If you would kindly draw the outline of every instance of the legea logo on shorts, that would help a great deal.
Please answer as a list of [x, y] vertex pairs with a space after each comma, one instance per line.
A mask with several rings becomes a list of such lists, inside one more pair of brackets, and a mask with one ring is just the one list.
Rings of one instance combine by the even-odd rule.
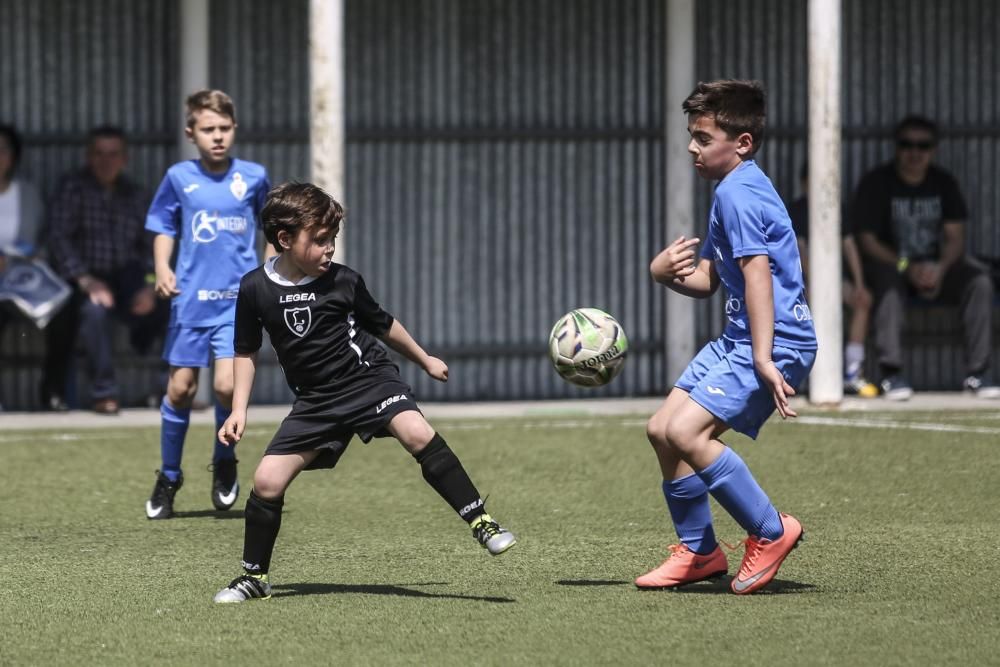
[[311, 309], [308, 307], [299, 307], [295, 308], [284, 308], [284, 318], [286, 325], [292, 333], [299, 337], [303, 337], [308, 331], [311, 325]]
[[391, 405], [395, 403], [403, 400], [407, 400], [407, 396], [404, 394], [393, 396], [384, 400], [377, 406], [376, 411], [377, 415], [378, 414]]

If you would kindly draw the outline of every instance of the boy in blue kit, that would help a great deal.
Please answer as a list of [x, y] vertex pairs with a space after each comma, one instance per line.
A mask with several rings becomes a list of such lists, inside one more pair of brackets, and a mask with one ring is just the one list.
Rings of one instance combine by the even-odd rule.
[[[167, 390], [161, 405], [161, 469], [145, 511], [148, 519], [165, 519], [173, 516], [173, 499], [182, 485], [181, 458], [200, 369], [214, 363], [215, 418], [219, 429], [230, 414], [233, 393], [234, 319], [236, 298], [242, 276], [259, 265], [256, 250], [256, 223], [269, 189], [267, 173], [262, 165], [229, 157], [236, 130], [235, 106], [229, 96], [218, 90], [201, 90], [187, 97], [187, 137], [197, 147], [200, 157], [170, 166], [156, 193], [147, 216], [146, 229], [154, 233], [155, 289], [159, 297], [172, 299], [171, 315], [163, 357], [170, 366]], [[228, 510], [237, 500], [239, 489], [234, 449], [214, 441], [212, 503], [218, 510]], [[178, 238], [180, 243], [175, 272], [169, 264]]]
[[678, 238], [652, 260], [651, 273], [655, 280], [684, 295], [703, 299], [713, 294], [721, 282], [725, 287], [727, 324], [722, 336], [704, 347], [686, 369], [663, 404], [647, 423], [647, 436], [656, 453], [663, 477], [663, 492], [680, 541], [663, 564], [635, 580], [640, 589], [671, 588], [727, 574], [728, 564], [714, 536], [708, 493], [748, 532], [743, 561], [730, 586], [735, 594], [749, 594], [772, 581], [787, 554], [803, 539], [802, 525], [792, 516], [777, 512], [740, 457], [718, 439], [729, 428], [754, 438], [775, 407], [783, 418], [796, 416], [787, 399], [807, 376], [815, 358], [817, 343], [806, 299], [797, 243], [787, 211], [769, 179], [752, 159], [763, 139], [766, 97], [758, 82], [724, 80], [699, 84], [684, 103], [695, 168], [703, 178], [720, 181], [711, 206], [706, 240], [696, 263], [694, 247], [700, 239]]

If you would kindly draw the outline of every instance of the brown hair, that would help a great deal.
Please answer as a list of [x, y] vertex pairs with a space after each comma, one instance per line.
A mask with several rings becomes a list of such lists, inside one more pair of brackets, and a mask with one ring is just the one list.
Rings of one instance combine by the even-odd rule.
[[759, 81], [739, 80], [719, 80], [708, 82], [700, 82], [682, 104], [683, 111], [691, 117], [710, 116], [731, 140], [743, 133], [750, 133], [753, 143], [752, 152], [756, 152], [763, 141], [766, 117], [766, 108], [765, 93], [762, 85]]
[[315, 228], [338, 230], [345, 216], [343, 207], [320, 187], [310, 183], [286, 182], [271, 189], [261, 213], [261, 222], [266, 239], [279, 253], [283, 250], [277, 238], [280, 231], [287, 231], [294, 239], [301, 231]]
[[186, 121], [187, 127], [193, 127], [196, 121], [196, 113], [203, 110], [209, 110], [224, 116], [228, 116], [236, 124], [235, 106], [231, 98], [224, 91], [203, 89], [191, 94], [186, 98]]

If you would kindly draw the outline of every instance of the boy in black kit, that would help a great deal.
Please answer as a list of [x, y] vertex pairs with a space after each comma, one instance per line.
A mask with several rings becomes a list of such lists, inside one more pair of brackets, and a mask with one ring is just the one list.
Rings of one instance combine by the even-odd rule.
[[376, 337], [424, 369], [434, 380], [447, 381], [448, 367], [442, 360], [428, 355], [397, 320], [375, 303], [359, 273], [332, 261], [335, 239], [344, 216], [342, 206], [313, 184], [287, 183], [272, 189], [260, 216], [266, 238], [280, 254], [242, 277], [236, 308], [233, 412], [219, 431], [219, 440], [232, 445], [239, 441], [245, 429], [247, 405], [254, 378], [256, 353], [262, 343], [262, 328], [266, 329], [289, 384], [296, 396], [292, 409], [279, 427], [256, 470], [252, 490], [245, 507], [244, 572], [216, 595], [215, 602], [236, 602], [270, 597], [269, 563], [280, 526], [284, 492], [301, 470], [334, 468], [355, 433], [366, 443], [373, 437], [395, 437], [420, 465], [424, 478], [472, 528], [473, 536], [494, 556], [515, 545], [516, 537], [486, 514], [483, 501], [455, 454], [425, 419], [386, 351], [376, 342]]

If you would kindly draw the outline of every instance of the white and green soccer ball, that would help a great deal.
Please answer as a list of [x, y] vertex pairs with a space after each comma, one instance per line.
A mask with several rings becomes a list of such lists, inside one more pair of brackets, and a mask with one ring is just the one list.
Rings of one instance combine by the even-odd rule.
[[550, 333], [549, 342], [550, 356], [557, 372], [567, 381], [580, 386], [595, 387], [607, 384], [620, 372], [628, 349], [627, 338], [620, 324], [610, 314], [595, 308], [580, 308], [571, 311], [558, 320]]

